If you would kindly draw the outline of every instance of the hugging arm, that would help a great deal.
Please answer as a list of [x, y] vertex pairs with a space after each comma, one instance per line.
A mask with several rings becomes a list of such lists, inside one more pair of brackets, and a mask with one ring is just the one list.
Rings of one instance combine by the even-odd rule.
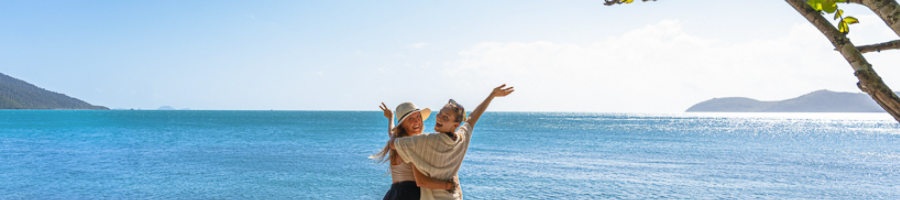
[[514, 87], [510, 87], [504, 88], [506, 84], [501, 85], [501, 86], [494, 88], [490, 95], [480, 104], [472, 111], [469, 117], [466, 122], [473, 127], [480, 117], [484, 112], [495, 96], [496, 97], [503, 97], [508, 95], [514, 91]]
[[413, 174], [414, 172], [415, 181], [418, 187], [422, 187], [432, 189], [444, 189], [448, 190], [452, 189], [454, 185], [458, 182], [455, 176], [453, 180], [456, 180], [456, 182], [450, 182], [440, 181], [427, 176], [423, 174], [416, 168], [415, 164], [412, 164]]

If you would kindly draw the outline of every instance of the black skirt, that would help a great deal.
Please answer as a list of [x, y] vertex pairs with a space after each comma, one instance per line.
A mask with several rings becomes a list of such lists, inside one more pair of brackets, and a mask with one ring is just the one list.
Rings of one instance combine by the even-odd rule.
[[419, 187], [417, 186], [415, 181], [404, 181], [402, 182], [391, 184], [391, 188], [384, 196], [383, 200], [416, 200], [420, 199], [421, 192]]

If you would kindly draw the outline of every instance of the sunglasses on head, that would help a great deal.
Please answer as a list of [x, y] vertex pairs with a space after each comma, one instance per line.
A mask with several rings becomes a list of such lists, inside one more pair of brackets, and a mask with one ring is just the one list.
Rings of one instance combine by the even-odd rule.
[[[465, 120], [467, 115], [465, 111], [465, 108], [454, 100], [452, 99], [450, 99], [448, 103], [449, 107], [458, 113], [461, 117], [461, 120]], [[459, 119], [456, 121], [460, 121]]]
[[457, 110], [457, 111], [462, 109], [463, 110], [464, 110], [463, 106], [462, 106], [455, 101], [454, 99], [450, 99], [449, 102], [448, 102], [452, 109]]

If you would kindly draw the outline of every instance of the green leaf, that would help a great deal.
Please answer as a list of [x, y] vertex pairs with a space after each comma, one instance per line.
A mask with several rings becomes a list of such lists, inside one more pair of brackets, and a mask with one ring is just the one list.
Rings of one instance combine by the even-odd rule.
[[833, 0], [830, 0], [826, 1], [821, 4], [822, 6], [822, 10], [826, 12], [827, 13], [834, 13], [837, 9], [838, 8], [836, 2]]
[[852, 24], [859, 23], [859, 20], [857, 18], [850, 16], [847, 17], [842, 20], [842, 21], [848, 24]]
[[840, 18], [841, 17], [842, 17], [844, 11], [840, 9], [839, 8], [835, 14], [834, 19], [835, 20], [836, 20]]
[[839, 32], [843, 33], [847, 33], [849, 32], [849, 28], [846, 22], [842, 21], [840, 22], [839, 22], [838, 26]]
[[836, 0], [837, 3], [841, 3], [846, 2], [849, 0]]
[[814, 10], [818, 11], [822, 11], [822, 2], [825, 0], [810, 0], [806, 2], [808, 3], [807, 4], [811, 6]]

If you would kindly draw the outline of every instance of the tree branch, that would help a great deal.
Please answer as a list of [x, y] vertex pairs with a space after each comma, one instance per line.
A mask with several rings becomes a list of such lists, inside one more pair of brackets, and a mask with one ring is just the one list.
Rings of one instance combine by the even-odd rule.
[[898, 4], [896, 0], [848, 0], [848, 3], [852, 3], [861, 4], [869, 8], [885, 22], [887, 26], [891, 28], [899, 37], [900, 35], [900, 4]]
[[[844, 34], [839, 32], [824, 16], [807, 5], [805, 0], [786, 0], [794, 9], [816, 27], [819, 31], [825, 35], [853, 68], [857, 77], [861, 81], [856, 84], [860, 89], [868, 94], [886, 111], [897, 121], [900, 122], [900, 99], [882, 80], [872, 68], [870, 63], [867, 62], [860, 52]], [[865, 1], [877, 1], [875, 0], [862, 0]]]
[[[785, 0], [792, 6], [822, 33], [826, 36], [836, 49], [842, 53], [845, 58], [851, 65], [855, 71], [866, 71], [870, 69], [870, 65], [855, 47], [845, 35], [837, 30], [831, 23], [818, 12], [808, 6], [805, 0]], [[856, 52], [856, 55], [855, 55], [851, 52]]]
[[[620, 4], [624, 3], [624, 0], [604, 0], [604, 5], [609, 6], [615, 5], [616, 4]], [[650, 1], [652, 0], [642, 0], [643, 2]], [[655, 1], [657, 0], [653, 0], [651, 1]]]
[[900, 40], [895, 40], [893, 41], [876, 44], [866, 45], [855, 47], [861, 52], [859, 53], [878, 52], [885, 50], [900, 49]]

